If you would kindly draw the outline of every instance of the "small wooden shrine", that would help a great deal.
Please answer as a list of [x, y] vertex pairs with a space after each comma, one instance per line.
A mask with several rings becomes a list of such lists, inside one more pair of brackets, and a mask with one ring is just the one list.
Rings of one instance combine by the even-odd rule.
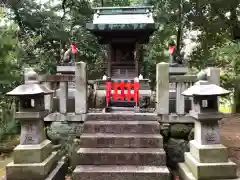
[[99, 43], [108, 45], [108, 51], [107, 70], [106, 74], [113, 80], [131, 80], [139, 76], [139, 62], [142, 57], [141, 49], [143, 44], [148, 43], [150, 35], [156, 30], [155, 25], [152, 14], [152, 7], [146, 6], [139, 7], [109, 7], [95, 8], [94, 11], [93, 23], [89, 23], [85, 26], [88, 30], [98, 37]]

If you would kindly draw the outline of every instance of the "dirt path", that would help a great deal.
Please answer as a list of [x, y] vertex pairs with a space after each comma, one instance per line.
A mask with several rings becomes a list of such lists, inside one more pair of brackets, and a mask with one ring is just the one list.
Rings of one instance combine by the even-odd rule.
[[12, 159], [11, 155], [6, 156], [2, 155], [1, 157], [0, 155], [0, 178], [5, 175], [5, 166], [12, 161]]
[[221, 140], [222, 144], [228, 147], [229, 156], [231, 160], [238, 164], [238, 167], [239, 171], [238, 175], [240, 175], [240, 114], [236, 114], [225, 118], [220, 121], [220, 128]]

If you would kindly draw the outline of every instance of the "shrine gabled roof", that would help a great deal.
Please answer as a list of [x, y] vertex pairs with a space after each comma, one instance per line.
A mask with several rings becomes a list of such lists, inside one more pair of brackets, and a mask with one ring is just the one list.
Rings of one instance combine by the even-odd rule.
[[150, 6], [142, 6], [138, 7], [108, 7], [96, 8], [94, 9], [95, 11], [93, 19], [93, 23], [88, 23], [87, 25], [87, 29], [90, 30], [94, 31], [115, 30], [141, 30], [148, 29], [155, 30], [155, 25], [152, 13], [152, 7]]

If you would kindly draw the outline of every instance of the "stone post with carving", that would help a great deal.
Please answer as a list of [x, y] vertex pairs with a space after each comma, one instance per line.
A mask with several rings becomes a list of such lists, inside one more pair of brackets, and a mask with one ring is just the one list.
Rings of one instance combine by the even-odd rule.
[[[20, 120], [21, 126], [20, 144], [14, 150], [13, 158], [13, 162], [9, 163], [6, 167], [6, 176], [7, 180], [42, 180], [50, 176], [51, 178], [56, 176], [60, 179], [64, 180], [64, 174], [63, 177], [59, 176], [59, 172], [64, 166], [64, 162], [58, 162], [59, 157], [57, 152], [52, 152], [52, 146], [51, 141], [47, 140], [46, 137], [44, 127], [44, 122], [43, 118], [47, 115], [49, 111], [45, 110], [44, 99], [44, 95], [50, 94], [54, 93], [46, 87], [40, 84], [37, 80], [37, 73], [33, 71], [33, 69], [29, 68], [25, 70], [25, 84], [19, 86], [6, 95], [15, 96], [20, 99], [20, 107], [18, 112], [16, 112], [16, 118]], [[55, 171], [52, 173], [50, 172]]]
[[75, 79], [76, 83], [75, 100], [75, 113], [78, 114], [82, 114], [87, 113], [88, 109], [88, 104], [87, 99], [88, 101], [87, 88], [87, 76], [86, 63], [84, 62], [77, 62], [75, 68]]
[[157, 114], [162, 115], [167, 115], [168, 117], [169, 111], [169, 64], [164, 62], [160, 63], [158, 63], [156, 69], [156, 83], [157, 81], [156, 88], [156, 110]]
[[195, 129], [194, 140], [190, 141], [190, 152], [185, 153], [185, 163], [179, 163], [179, 173], [182, 180], [211, 179], [229, 179], [236, 178], [237, 174], [237, 168], [236, 164], [228, 160], [227, 148], [220, 143], [220, 135], [218, 121], [224, 117], [222, 113], [218, 112], [218, 96], [222, 96], [230, 93], [229, 92], [215, 84], [208, 81], [200, 80], [193, 86], [184, 91], [181, 95], [190, 96], [193, 98], [193, 106], [190, 114], [195, 120]]

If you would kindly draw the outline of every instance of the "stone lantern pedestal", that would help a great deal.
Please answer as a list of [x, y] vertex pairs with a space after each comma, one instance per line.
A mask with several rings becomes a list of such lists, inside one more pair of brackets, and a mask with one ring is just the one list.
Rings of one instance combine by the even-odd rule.
[[182, 180], [204, 180], [227, 179], [235, 179], [237, 176], [237, 165], [228, 159], [227, 148], [220, 143], [220, 138], [218, 120], [222, 119], [223, 115], [218, 112], [218, 97], [230, 93], [219, 86], [210, 83], [206, 81], [198, 81], [196, 84], [185, 91], [182, 94], [186, 96], [193, 96], [193, 102], [192, 109], [189, 114], [195, 119], [195, 129], [194, 140], [190, 141], [190, 152], [185, 153], [185, 163], [179, 163], [179, 173]]
[[37, 74], [32, 70], [30, 70], [27, 75], [28, 75], [27, 79], [24, 85], [20, 85], [12, 91], [6, 94], [8, 95], [15, 96], [20, 99], [20, 105], [19, 112], [16, 112], [16, 118], [20, 120], [21, 126], [20, 144], [14, 149], [13, 158], [13, 162], [9, 163], [6, 167], [6, 176], [7, 180], [35, 180], [54, 179], [64, 180], [64, 174], [62, 178], [60, 175], [63, 172], [59, 172], [60, 169], [64, 171], [62, 168], [64, 167], [64, 162], [58, 162], [59, 158], [60, 158], [57, 152], [52, 152], [52, 146], [51, 141], [47, 140], [46, 137], [44, 127], [44, 123], [43, 119], [48, 113], [44, 108], [44, 95], [53, 93], [53, 92], [37, 82]]

